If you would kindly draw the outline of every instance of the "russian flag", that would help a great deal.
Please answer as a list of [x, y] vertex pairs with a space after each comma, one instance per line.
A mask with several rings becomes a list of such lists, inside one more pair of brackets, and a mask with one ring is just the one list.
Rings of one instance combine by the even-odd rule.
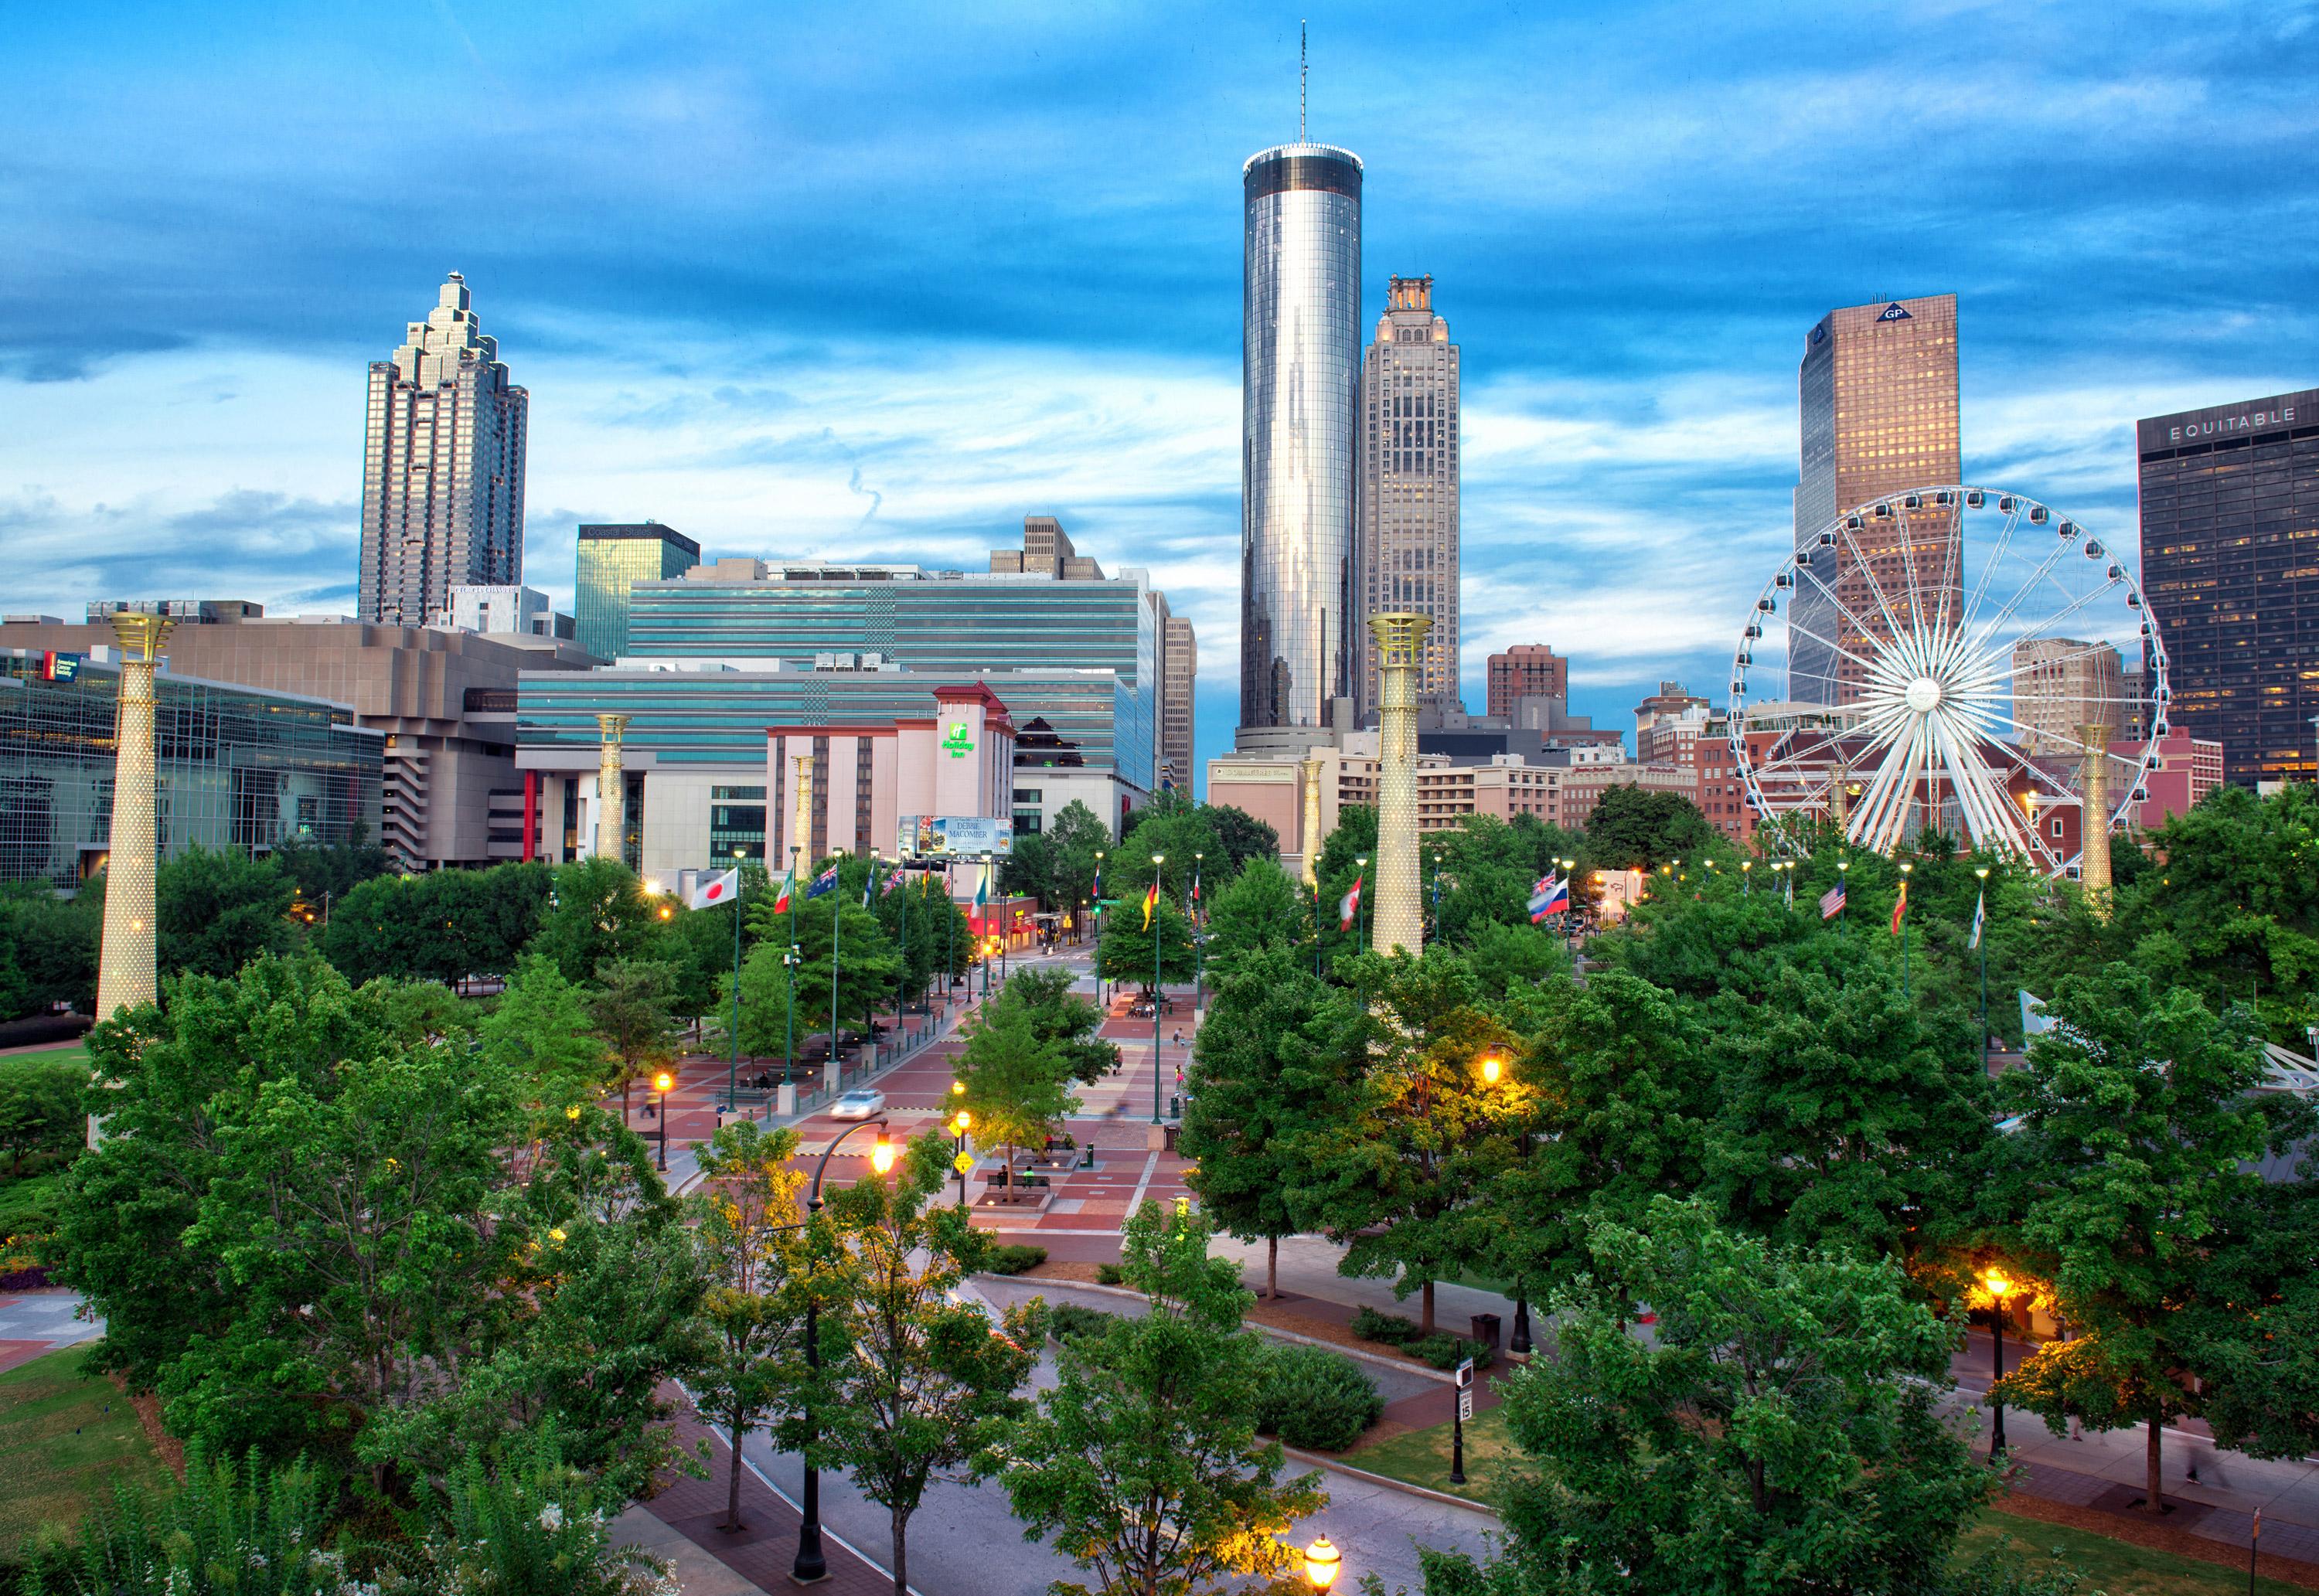
[[1568, 883], [1550, 873], [1537, 882], [1529, 903], [1529, 916], [1532, 923], [1537, 924], [1552, 915], [1566, 912], [1569, 906]]

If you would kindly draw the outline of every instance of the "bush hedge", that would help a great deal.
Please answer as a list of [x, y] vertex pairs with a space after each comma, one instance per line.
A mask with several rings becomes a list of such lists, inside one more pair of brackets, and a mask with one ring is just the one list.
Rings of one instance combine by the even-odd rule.
[[1058, 1342], [1081, 1336], [1100, 1336], [1115, 1316], [1097, 1309], [1077, 1303], [1065, 1303], [1050, 1306], [1048, 1317], [1048, 1331]]
[[1293, 1344], [1269, 1346], [1260, 1373], [1255, 1408], [1259, 1430], [1276, 1435], [1286, 1446], [1339, 1451], [1349, 1447], [1381, 1416], [1385, 1403], [1371, 1379], [1349, 1358], [1318, 1347]]
[[1096, 1282], [1101, 1285], [1112, 1286], [1124, 1285], [1123, 1269], [1121, 1265], [1114, 1263], [1102, 1263], [1097, 1265], [1096, 1272]]
[[1047, 1249], [1033, 1245], [1001, 1244], [992, 1248], [984, 1267], [988, 1273], [1010, 1276], [1022, 1274], [1047, 1261]]
[[1496, 1354], [1491, 1346], [1440, 1330], [1426, 1335], [1414, 1321], [1364, 1307], [1358, 1309], [1350, 1325], [1356, 1336], [1393, 1347], [1443, 1370], [1454, 1369], [1459, 1362], [1470, 1357], [1478, 1368], [1490, 1366]]

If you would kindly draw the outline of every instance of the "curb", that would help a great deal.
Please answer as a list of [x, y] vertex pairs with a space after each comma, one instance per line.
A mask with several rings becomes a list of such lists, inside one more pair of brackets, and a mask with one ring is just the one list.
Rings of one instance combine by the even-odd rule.
[[1326, 1454], [1315, 1453], [1283, 1446], [1285, 1455], [1300, 1462], [1313, 1465], [1401, 1492], [1481, 1513], [1494, 1519], [1501, 1517], [1496, 1509], [1487, 1504], [1358, 1468]]

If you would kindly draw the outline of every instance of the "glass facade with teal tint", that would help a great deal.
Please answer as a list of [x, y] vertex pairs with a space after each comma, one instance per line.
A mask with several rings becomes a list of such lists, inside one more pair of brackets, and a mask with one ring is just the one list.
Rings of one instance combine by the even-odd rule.
[[[897, 718], [934, 719], [937, 715], [934, 689], [981, 680], [998, 695], [1017, 727], [1035, 717], [1045, 718], [1060, 736], [1077, 743], [1088, 768], [1149, 771], [1153, 759], [1148, 719], [1136, 719], [1134, 692], [1109, 672], [1042, 671], [990, 675], [903, 672], [749, 672], [618, 670], [582, 673], [527, 672], [519, 681], [517, 735], [520, 750], [564, 749], [592, 758], [602, 739], [596, 716], [616, 712], [631, 717], [622, 739], [628, 756], [650, 755], [654, 768], [764, 766], [768, 727], [886, 725]], [[734, 825], [732, 841], [744, 841], [745, 825]]]
[[650, 522], [633, 525], [583, 525], [579, 527], [574, 615], [575, 642], [600, 659], [614, 660], [628, 652], [631, 584], [639, 581], [658, 581], [678, 577], [699, 563], [699, 545], [667, 527]]
[[[902, 570], [889, 581], [728, 583], [694, 581], [641, 583], [633, 590], [626, 653], [636, 656], [745, 661], [770, 655], [807, 670], [823, 654], [873, 654], [915, 677], [915, 691], [987, 674], [1018, 724], [1043, 714], [1065, 737], [1082, 739], [1088, 764], [1108, 767], [1138, 788], [1154, 787], [1160, 715], [1159, 625], [1148, 586], [1133, 577], [1066, 581]], [[1055, 714], [996, 673], [1051, 669], [1114, 672], [1122, 690], [1092, 708], [1084, 706], [1093, 689], [1081, 689]], [[849, 680], [843, 672], [817, 673], [826, 682]]]
[[[383, 734], [353, 726], [349, 710], [329, 703], [172, 676], [157, 676], [156, 729], [161, 856], [167, 858], [194, 846], [265, 852], [293, 842], [334, 844], [380, 834]], [[118, 675], [112, 664], [79, 661], [69, 680], [48, 680], [41, 652], [0, 650], [0, 881], [36, 881], [69, 888], [101, 868], [109, 843]]]

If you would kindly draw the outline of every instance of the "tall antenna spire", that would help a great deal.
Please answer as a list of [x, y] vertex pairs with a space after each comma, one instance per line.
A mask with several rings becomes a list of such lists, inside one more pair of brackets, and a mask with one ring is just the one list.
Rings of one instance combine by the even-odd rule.
[[1299, 143], [1307, 142], [1307, 99], [1306, 84], [1308, 74], [1308, 64], [1306, 44], [1306, 21], [1300, 18], [1300, 79]]

